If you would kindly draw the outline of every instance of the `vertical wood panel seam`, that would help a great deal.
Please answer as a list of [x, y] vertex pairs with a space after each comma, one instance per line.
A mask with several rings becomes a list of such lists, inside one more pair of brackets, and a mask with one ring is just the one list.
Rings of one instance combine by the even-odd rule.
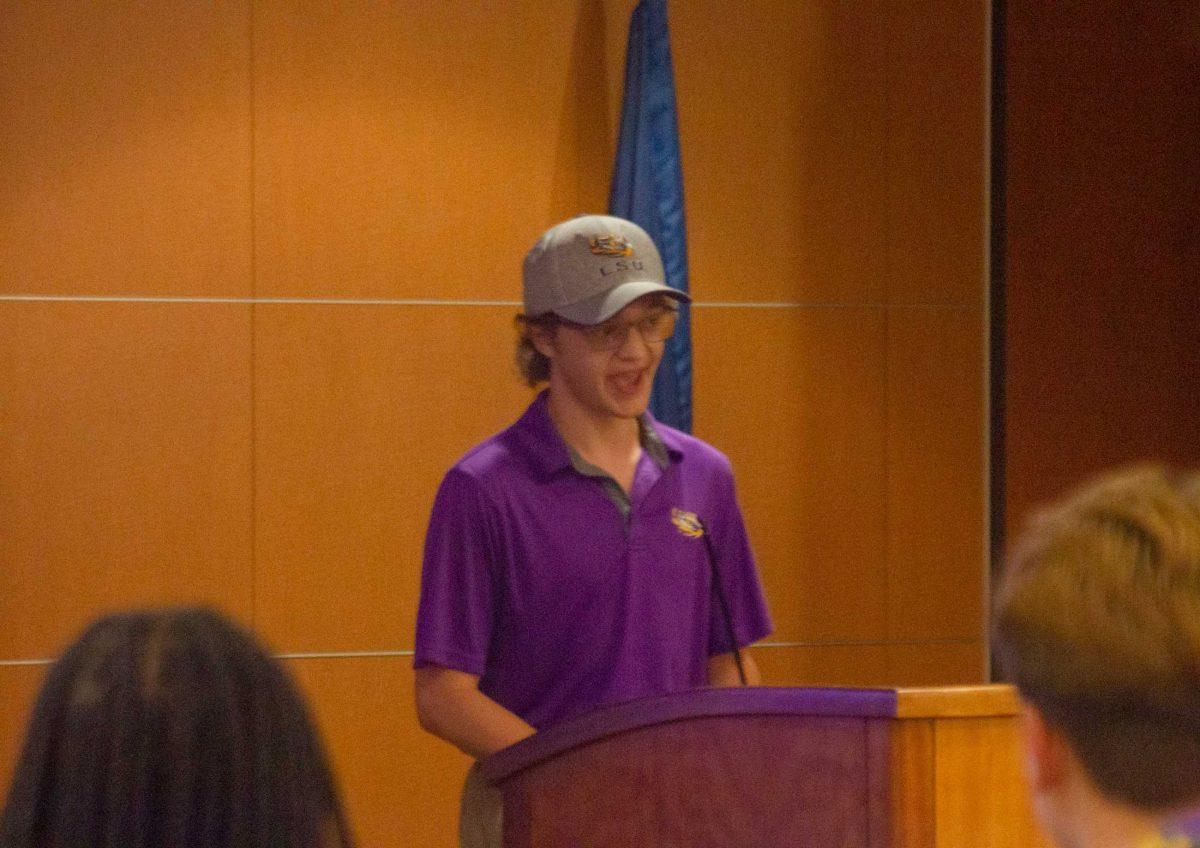
[[[891, 495], [891, 470], [892, 458], [890, 449], [892, 442], [890, 410], [890, 375], [891, 319], [889, 310], [885, 309], [883, 313], [883, 349], [882, 366], [883, 400], [882, 416], [883, 424], [883, 552], [884, 614], [883, 619], [885, 640], [891, 638], [893, 631], [892, 600], [892, 524]], [[893, 671], [889, 660], [888, 667], [889, 674]]]
[[258, 352], [257, 339], [257, 274], [256, 144], [257, 138], [256, 109], [255, 16], [255, 0], [247, 0], [249, 149], [248, 176], [248, 202], [250, 243], [249, 268], [251, 285], [249, 366], [250, 416], [250, 547], [250, 587], [251, 621], [256, 629], [259, 625], [257, 599], [258, 546], [258, 487], [257, 448], [258, 444], [257, 397]]
[[[883, 346], [882, 369], [883, 399], [882, 417], [883, 429], [883, 497], [882, 501], [883, 521], [883, 582], [884, 592], [883, 619], [885, 640], [892, 635], [893, 621], [892, 610], [891, 471], [890, 368], [890, 310], [886, 307], [883, 311]], [[883, 197], [884, 302], [889, 304], [892, 299], [891, 270], [893, 259], [891, 232], [892, 226], [891, 182], [892, 176], [891, 98], [892, 58], [892, 18], [894, 10], [892, 1], [886, 0], [886, 12], [884, 17], [883, 130], [883, 157], [885, 181]], [[891, 656], [884, 663], [889, 675], [893, 674]]]
[[937, 718], [929, 720], [931, 731], [931, 768], [928, 774], [930, 798], [932, 807], [933, 829], [932, 835], [934, 848], [942, 848], [940, 838], [941, 833], [940, 822], [940, 816], [942, 812], [940, 808], [940, 794], [938, 790], [938, 783], [941, 776], [939, 772], [940, 765], [939, 761], [938, 750], [941, 723]]
[[[1002, 498], [1002, 492], [995, 492], [996, 470], [1003, 471], [1002, 457], [995, 457], [993, 439], [997, 436], [994, 415], [1001, 411], [993, 395], [994, 369], [993, 355], [996, 343], [1004, 338], [995, 339], [993, 286], [994, 238], [994, 193], [996, 189], [994, 169], [997, 156], [1002, 150], [995, 147], [996, 143], [994, 122], [998, 113], [997, 104], [993, 103], [996, 81], [994, 74], [1003, 72], [995, 67], [996, 15], [1003, 16], [1002, 2], [987, 2], [984, 9], [985, 35], [983, 42], [984, 82], [982, 94], [984, 104], [988, 106], [984, 111], [984, 147], [983, 156], [984, 188], [982, 248], [984, 257], [982, 272], [984, 341], [982, 349], [983, 370], [984, 430], [982, 444], [984, 529], [982, 573], [983, 609], [982, 635], [983, 639], [982, 680], [991, 682], [993, 678], [990, 638], [992, 569], [996, 554], [994, 542], [999, 523], [996, 518], [997, 497]], [[997, 458], [1001, 460], [999, 470], [993, 467]]]

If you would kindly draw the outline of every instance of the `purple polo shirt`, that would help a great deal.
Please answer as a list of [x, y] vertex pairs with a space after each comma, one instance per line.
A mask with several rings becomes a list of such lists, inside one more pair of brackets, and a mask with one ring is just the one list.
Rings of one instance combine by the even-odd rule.
[[669, 463], [663, 469], [643, 452], [635, 473], [628, 520], [604, 491], [602, 480], [578, 473], [549, 417], [544, 391], [515, 424], [473, 449], [448, 471], [438, 491], [427, 534], [416, 636], [414, 667], [437, 665], [480, 676], [479, 690], [539, 729], [605, 704], [705, 685], [707, 657], [731, 650], [714, 593], [703, 539], [690, 534], [675, 509], [698, 516], [710, 530], [740, 647], [768, 635], [771, 625], [735, 493], [729, 460], [703, 441], [645, 418], [667, 448]]

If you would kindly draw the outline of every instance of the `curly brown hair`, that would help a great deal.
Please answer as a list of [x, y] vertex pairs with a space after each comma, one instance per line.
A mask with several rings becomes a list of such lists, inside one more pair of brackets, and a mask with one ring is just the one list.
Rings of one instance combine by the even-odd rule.
[[550, 359], [538, 351], [532, 340], [532, 334], [540, 330], [552, 332], [562, 321], [558, 316], [552, 313], [547, 314], [533, 317], [519, 314], [514, 320], [517, 336], [515, 359], [518, 371], [526, 385], [533, 388], [550, 378]]

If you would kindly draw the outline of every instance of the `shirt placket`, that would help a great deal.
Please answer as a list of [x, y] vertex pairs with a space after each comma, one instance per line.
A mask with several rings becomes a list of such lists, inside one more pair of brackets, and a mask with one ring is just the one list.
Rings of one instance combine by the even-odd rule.
[[631, 565], [634, 553], [642, 547], [642, 541], [648, 529], [646, 524], [647, 518], [644, 507], [650, 493], [661, 478], [664, 470], [644, 451], [638, 463], [630, 493], [630, 507], [625, 523]]

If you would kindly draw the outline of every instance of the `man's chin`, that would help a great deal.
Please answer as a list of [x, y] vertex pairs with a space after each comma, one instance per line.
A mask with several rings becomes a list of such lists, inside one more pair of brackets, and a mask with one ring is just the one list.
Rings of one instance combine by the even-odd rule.
[[615, 416], [625, 418], [636, 419], [645, 414], [649, 406], [649, 398], [648, 394], [644, 397], [613, 399], [610, 406]]

